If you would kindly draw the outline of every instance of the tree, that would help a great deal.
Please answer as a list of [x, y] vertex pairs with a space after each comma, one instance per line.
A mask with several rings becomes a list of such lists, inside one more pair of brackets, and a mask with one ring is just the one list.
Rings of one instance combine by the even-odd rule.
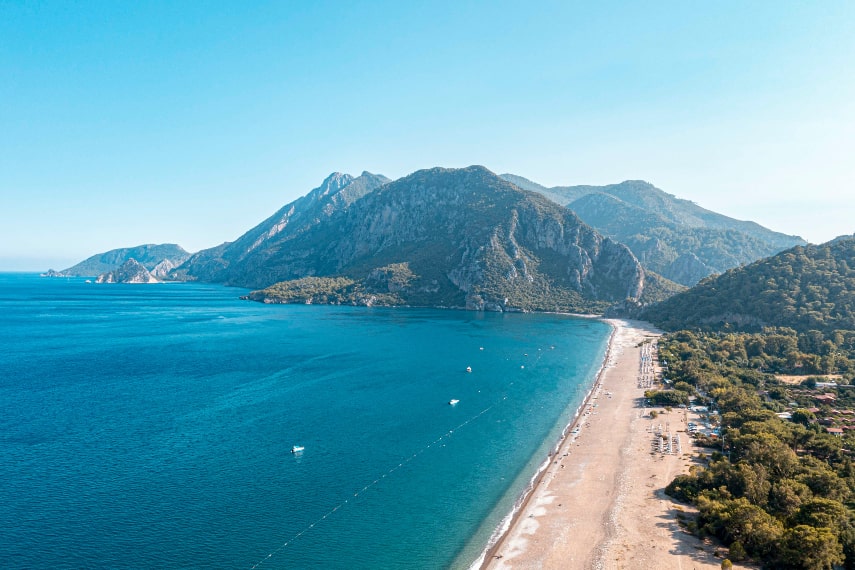
[[801, 382], [801, 386], [810, 389], [815, 389], [817, 386], [817, 382], [816, 377], [811, 376]]
[[797, 409], [792, 412], [792, 416], [791, 418], [793, 422], [806, 426], [814, 422], [816, 418], [814, 414], [806, 409]]
[[728, 559], [724, 559], [721, 563], [721, 569], [724, 570], [729, 570], [733, 568], [733, 566], [732, 562]]
[[831, 570], [834, 565], [844, 563], [843, 549], [833, 532], [827, 528], [817, 528], [806, 525], [797, 525], [784, 533], [779, 554], [779, 562], [775, 567], [808, 570]]
[[740, 561], [746, 558], [747, 554], [741, 542], [739, 541], [734, 541], [729, 548], [729, 557], [736, 561]]
[[831, 529], [842, 529], [848, 519], [848, 513], [846, 507], [838, 501], [822, 498], [815, 498], [802, 504], [795, 516], [795, 521], [798, 523], [815, 527], [825, 527]]

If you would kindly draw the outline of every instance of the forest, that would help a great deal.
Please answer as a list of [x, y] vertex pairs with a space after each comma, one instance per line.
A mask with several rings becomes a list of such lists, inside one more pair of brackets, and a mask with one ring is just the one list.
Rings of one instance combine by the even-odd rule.
[[[665, 336], [660, 342], [660, 360], [666, 367], [666, 376], [679, 399], [692, 397], [720, 414], [721, 439], [705, 442], [711, 446], [701, 461], [669, 484], [665, 492], [679, 500], [693, 503], [699, 510], [698, 520], [689, 522], [689, 530], [700, 536], [714, 536], [728, 546], [730, 561], [751, 559], [769, 568], [820, 570], [843, 564], [848, 568], [855, 568], [855, 527], [852, 510], [855, 475], [851, 450], [855, 444], [855, 431], [833, 436], [818, 419], [844, 409], [855, 410], [855, 392], [847, 386], [854, 376], [850, 330], [826, 335], [813, 330], [801, 334], [791, 329], [769, 329], [754, 333], [680, 331]], [[825, 382], [828, 378], [806, 375], [800, 383], [786, 385], [774, 373], [806, 374], [819, 371], [836, 375], [837, 387]], [[809, 412], [819, 394], [824, 398], [833, 393], [833, 407], [827, 402]]]

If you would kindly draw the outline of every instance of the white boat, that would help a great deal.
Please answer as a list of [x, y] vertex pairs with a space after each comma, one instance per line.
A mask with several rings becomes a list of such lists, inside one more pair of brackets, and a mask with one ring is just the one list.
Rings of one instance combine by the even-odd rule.
[[472, 370], [471, 366], [467, 366], [466, 368], [466, 372], [467, 372], [471, 373], [472, 371]]
[[460, 401], [457, 399], [452, 399], [449, 401], [449, 405], [455, 405]]
[[291, 452], [292, 454], [301, 452], [305, 449], [304, 446], [298, 446], [296, 445], [292, 447]]

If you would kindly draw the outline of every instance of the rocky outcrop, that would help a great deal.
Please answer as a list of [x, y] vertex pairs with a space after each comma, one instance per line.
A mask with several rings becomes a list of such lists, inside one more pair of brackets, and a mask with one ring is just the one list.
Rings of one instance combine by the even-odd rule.
[[150, 272], [152, 276], [158, 279], [164, 279], [168, 278], [169, 273], [174, 270], [177, 266], [171, 259], [165, 259], [159, 263], [152, 268]]
[[684, 253], [676, 258], [668, 267], [666, 273], [670, 278], [679, 283], [697, 283], [702, 279], [717, 272], [715, 269], [708, 266], [693, 253]]
[[[276, 281], [287, 283], [255, 292], [251, 298], [276, 303], [295, 296], [293, 281], [309, 277], [348, 277], [347, 289], [332, 294], [324, 288], [325, 298], [347, 299], [369, 298], [373, 293], [394, 304], [464, 307], [477, 310], [564, 310], [600, 312], [612, 303], [626, 299], [641, 300], [645, 290], [645, 273], [635, 256], [624, 246], [595, 232], [569, 211], [535, 193], [524, 191], [478, 166], [461, 169], [433, 169], [420, 171], [377, 189], [281, 242], [280, 247], [260, 265], [243, 265], [244, 272], [230, 274], [229, 283], [249, 287], [265, 287]], [[318, 287], [318, 281], [300, 282], [300, 291]]]
[[50, 269], [45, 272], [40, 274], [40, 277], [67, 277], [69, 276], [63, 273], [64, 272], [59, 272], [53, 269]]
[[156, 283], [160, 282], [141, 264], [132, 258], [124, 263], [116, 270], [102, 274], [97, 278], [96, 283]]

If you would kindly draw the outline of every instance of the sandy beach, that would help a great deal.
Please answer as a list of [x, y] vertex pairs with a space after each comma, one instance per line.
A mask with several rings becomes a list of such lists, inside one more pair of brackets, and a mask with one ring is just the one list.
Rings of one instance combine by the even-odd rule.
[[695, 451], [685, 431], [687, 422], [692, 420], [685, 410], [659, 411], [655, 420], [643, 406], [643, 395], [653, 377], [652, 345], [660, 333], [647, 324], [637, 321], [609, 320], [615, 328], [605, 366], [587, 404], [572, 431], [564, 440], [512, 521], [509, 529], [487, 553], [481, 568], [493, 570], [528, 569], [720, 568], [721, 558], [716, 556], [716, 548], [685, 533], [678, 523], [678, 517], [690, 512], [689, 507], [672, 502], [662, 491], [677, 473], [687, 471]]

